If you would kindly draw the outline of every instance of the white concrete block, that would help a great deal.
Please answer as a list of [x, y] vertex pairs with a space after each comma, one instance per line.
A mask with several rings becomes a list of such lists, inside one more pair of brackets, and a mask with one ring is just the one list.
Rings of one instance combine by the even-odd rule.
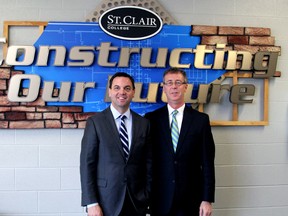
[[39, 192], [39, 212], [42, 213], [51, 213], [55, 212], [72, 213], [81, 213], [83, 212], [83, 208], [81, 207], [80, 196], [80, 191], [61, 191], [57, 192]]
[[253, 216], [276, 216], [282, 216], [286, 215], [288, 211], [288, 207], [284, 206], [285, 207], [280, 207], [276, 209], [273, 207], [268, 207], [262, 208], [264, 207], [258, 208], [244, 208], [226, 209], [214, 209], [213, 214], [213, 216], [232, 216], [230, 215], [237, 216], [248, 216], [246, 215]]
[[216, 183], [218, 187], [230, 187], [253, 186], [268, 186], [283, 185], [287, 184], [288, 174], [288, 166], [285, 164], [277, 164], [273, 165], [246, 165], [238, 166], [240, 165], [232, 166], [216, 166]]
[[[87, 216], [87, 213], [64, 213], [62, 214], [60, 215], [62, 216]], [[84, 210], [83, 209], [83, 211], [84, 211]]]
[[[5, 190], [3, 191], [8, 190], [14, 190], [15, 188], [15, 178], [14, 169], [0, 169], [0, 191]], [[0, 208], [1, 209], [1, 206]], [[0, 212], [1, 214], [1, 211]]]
[[83, 137], [84, 129], [76, 129], [78, 130], [72, 129], [64, 129], [62, 130], [61, 131], [61, 144], [66, 145], [79, 145], [80, 147], [82, 138]]
[[37, 192], [22, 192], [16, 191], [14, 192], [0, 192], [0, 204], [1, 202], [0, 209], [0, 214], [8, 215], [23, 213], [23, 214], [28, 213], [37, 213], [38, 209], [37, 204], [37, 199], [38, 197]]
[[37, 169], [16, 169], [16, 175], [15, 173], [16, 179], [16, 190], [60, 190], [60, 169], [49, 169], [39, 168]]
[[61, 189], [64, 190], [80, 190], [80, 172], [79, 167], [75, 168], [62, 168], [61, 171]]
[[13, 167], [38, 167], [39, 162], [38, 157], [39, 157], [38, 152], [38, 146], [25, 146], [13, 145], [9, 146], [7, 145], [3, 145], [1, 146], [0, 147], [0, 167], [12, 168]]
[[0, 130], [0, 138], [1, 136], [0, 142], [0, 146], [3, 145], [11, 145], [15, 144], [15, 130]]
[[261, 145], [262, 144], [256, 145], [235, 145], [230, 144], [222, 145], [217, 145], [216, 150], [216, 156], [215, 163], [218, 165], [251, 165], [282, 164], [288, 164], [287, 152], [287, 148], [288, 148], [286, 144], [277, 144], [275, 143], [270, 145], [269, 144]]
[[217, 188], [216, 192], [217, 196], [216, 197], [215, 208], [219, 208], [223, 209], [228, 208], [253, 208], [276, 207], [282, 207], [287, 206], [288, 194], [288, 185], [279, 185], [277, 186], [271, 186], [261, 187], [257, 186], [253, 187], [225, 187]]
[[46, 146], [40, 146], [40, 167], [52, 167], [50, 168], [57, 167], [78, 167], [80, 163], [80, 146], [72, 145], [62, 145], [58, 146], [52, 145]]
[[61, 138], [60, 139], [61, 135], [60, 130], [44, 129], [38, 129], [36, 134], [34, 130], [16, 130], [16, 144], [27, 145], [51, 145], [51, 144], [55, 145], [60, 144]]

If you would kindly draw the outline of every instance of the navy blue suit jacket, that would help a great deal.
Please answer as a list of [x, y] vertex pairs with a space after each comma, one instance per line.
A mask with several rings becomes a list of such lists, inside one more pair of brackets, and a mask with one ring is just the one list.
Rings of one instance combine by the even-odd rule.
[[150, 120], [152, 136], [153, 162], [152, 205], [151, 207], [153, 215], [158, 215], [167, 214], [171, 207], [174, 200], [185, 209], [196, 208], [197, 211], [202, 200], [203, 201], [214, 202], [215, 182], [214, 160], [215, 154], [215, 146], [211, 130], [209, 118], [207, 114], [199, 112], [186, 105], [184, 111], [183, 120], [176, 152], [174, 152], [172, 144], [168, 110], [167, 105], [144, 116]]

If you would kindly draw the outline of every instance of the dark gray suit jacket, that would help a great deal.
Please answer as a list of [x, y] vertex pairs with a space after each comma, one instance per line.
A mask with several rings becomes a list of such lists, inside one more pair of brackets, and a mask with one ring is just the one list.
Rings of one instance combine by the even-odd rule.
[[172, 144], [168, 110], [166, 106], [145, 115], [150, 121], [153, 144], [153, 182], [151, 198], [152, 198], [152, 216], [166, 215], [171, 208], [173, 202], [177, 201], [177, 205], [184, 209], [187, 215], [192, 216], [199, 215], [199, 206], [201, 201], [214, 202], [215, 181], [214, 166], [215, 147], [212, 134], [208, 115], [194, 110], [186, 105], [184, 111], [182, 124], [178, 143], [176, 153], [174, 152]]
[[147, 207], [151, 186], [151, 145], [149, 132], [150, 128], [148, 120], [140, 116], [131, 110], [132, 118], [132, 139], [129, 157], [127, 162], [126, 162], [118, 131], [110, 107], [103, 111], [94, 115], [88, 119], [82, 140], [82, 145], [80, 159], [80, 167], [82, 194], [82, 207], [92, 203], [99, 203], [104, 213], [104, 216], [118, 216], [122, 208], [126, 192], [128, 193], [134, 205], [139, 212], [145, 211]]

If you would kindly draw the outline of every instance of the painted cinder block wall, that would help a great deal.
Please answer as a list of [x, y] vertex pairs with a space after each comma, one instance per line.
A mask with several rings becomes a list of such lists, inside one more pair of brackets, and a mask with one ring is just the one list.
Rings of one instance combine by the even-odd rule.
[[[216, 178], [217, 184], [214, 216], [272, 216], [286, 216], [288, 211], [288, 126], [287, 122], [288, 102], [288, 85], [287, 66], [288, 60], [287, 45], [288, 3], [284, 0], [236, 0], [229, 1], [221, 0], [217, 1], [207, 0], [200, 1], [194, 0], [158, 0], [179, 24], [192, 25], [259, 27], [271, 29], [271, 34], [275, 39], [275, 45], [281, 47], [281, 55], [278, 59], [277, 71], [281, 71], [281, 77], [272, 79], [269, 85], [269, 126], [217, 127], [213, 127], [213, 132], [216, 144]], [[80, 144], [84, 129], [0, 129], [0, 216], [85, 216], [84, 210], [80, 206], [79, 158]], [[38, 21], [84, 21], [87, 16], [101, 2], [97, 0], [52, 0], [48, 2], [43, 0], [2, 0], [0, 4], [0, 35], [3, 35], [3, 21], [9, 20], [23, 21], [27, 20]], [[28, 34], [14, 34], [13, 41], [24, 41], [33, 36]], [[221, 111], [226, 112], [225, 106]]]

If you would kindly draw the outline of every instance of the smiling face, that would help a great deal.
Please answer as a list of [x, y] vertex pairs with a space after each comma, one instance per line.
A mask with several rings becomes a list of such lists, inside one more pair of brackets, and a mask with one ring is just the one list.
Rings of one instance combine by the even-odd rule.
[[164, 83], [163, 90], [166, 95], [168, 103], [170, 106], [176, 109], [183, 105], [184, 103], [184, 96], [188, 86], [182, 73], [174, 72], [172, 73], [167, 73], [164, 77]]
[[130, 79], [126, 77], [123, 77], [119, 76], [121, 77], [116, 77], [114, 78], [112, 84], [110, 89], [109, 87], [109, 96], [111, 99], [113, 107], [121, 114], [127, 111], [129, 107], [131, 101], [134, 96], [135, 92], [135, 91], [133, 88], [132, 83]]

